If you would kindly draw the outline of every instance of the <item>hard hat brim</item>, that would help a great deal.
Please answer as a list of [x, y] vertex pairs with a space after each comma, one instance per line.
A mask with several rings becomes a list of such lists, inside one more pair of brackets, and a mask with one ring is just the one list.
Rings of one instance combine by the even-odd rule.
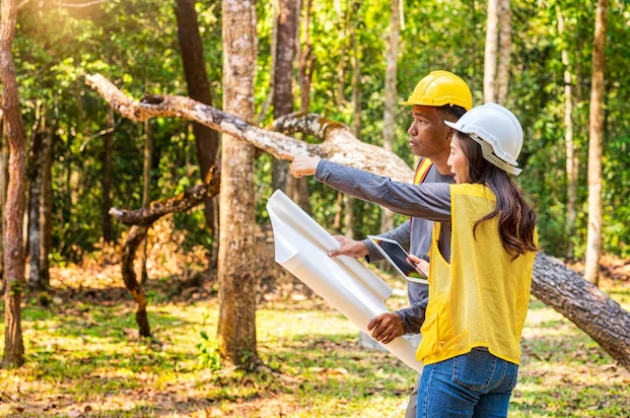
[[507, 161], [502, 158], [498, 157], [494, 151], [492, 144], [476, 133], [475, 130], [462, 129], [459, 124], [448, 121], [444, 121], [445, 124], [456, 131], [467, 135], [476, 142], [479, 143], [482, 149], [482, 154], [487, 161], [508, 173], [518, 176], [522, 171], [522, 169], [517, 167], [518, 163], [515, 161]]

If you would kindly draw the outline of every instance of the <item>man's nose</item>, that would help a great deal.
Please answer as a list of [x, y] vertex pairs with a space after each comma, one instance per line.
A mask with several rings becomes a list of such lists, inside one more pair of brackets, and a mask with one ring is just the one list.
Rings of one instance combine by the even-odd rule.
[[416, 131], [414, 128], [414, 124], [412, 123], [409, 128], [407, 132], [411, 135], [414, 135], [415, 136], [417, 132]]

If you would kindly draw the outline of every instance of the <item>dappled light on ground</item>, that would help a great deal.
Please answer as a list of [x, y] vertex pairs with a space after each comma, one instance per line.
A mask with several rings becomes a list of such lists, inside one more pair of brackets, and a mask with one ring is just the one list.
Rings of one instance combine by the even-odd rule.
[[[54, 303], [42, 308], [35, 298], [25, 301], [24, 322], [27, 363], [21, 370], [0, 372], [0, 416], [17, 417], [393, 417], [402, 417], [416, 374], [388, 353], [359, 348], [356, 327], [302, 286], [286, 279], [266, 284], [268, 292], [262, 296], [257, 316], [259, 354], [267, 366], [250, 375], [232, 370], [213, 371], [200, 364], [198, 345], [204, 330], [212, 341], [216, 330], [218, 306], [212, 288], [196, 290], [197, 298], [168, 298], [170, 283], [167, 279], [151, 280], [147, 286], [150, 297], [149, 314], [155, 339], [139, 340], [134, 317], [135, 308], [123, 288], [116, 295], [96, 280], [108, 275], [93, 276], [95, 289], [72, 287], [53, 291]], [[560, 315], [536, 300], [532, 300], [523, 339], [523, 361], [519, 383], [514, 394], [509, 418], [540, 417], [621, 417], [630, 407], [628, 393], [630, 374], [613, 363], [612, 359], [585, 334]], [[601, 286], [626, 308], [630, 308], [630, 286], [606, 281]], [[392, 310], [405, 305], [404, 284], [390, 277], [389, 282], [396, 290], [389, 303]], [[85, 274], [75, 271], [65, 276]]]

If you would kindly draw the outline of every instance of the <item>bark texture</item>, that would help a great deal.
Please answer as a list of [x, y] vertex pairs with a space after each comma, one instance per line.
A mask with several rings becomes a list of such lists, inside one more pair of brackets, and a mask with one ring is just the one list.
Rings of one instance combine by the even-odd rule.
[[[212, 106], [211, 88], [205, 65], [202, 40], [200, 34], [194, 0], [176, 0], [175, 12], [177, 21], [179, 42], [189, 96], [194, 100]], [[215, 165], [219, 146], [219, 137], [217, 132], [202, 124], [196, 122], [193, 127], [201, 180], [205, 178], [210, 168]], [[205, 208], [204, 214], [207, 228], [214, 234], [214, 209], [212, 200], [208, 199], [204, 202]]]
[[[218, 267], [219, 289], [219, 303], [218, 342], [223, 361], [229, 364], [250, 368], [259, 363], [256, 346], [256, 326], [255, 322], [257, 278], [250, 265], [250, 256], [254, 254], [255, 198], [254, 167], [255, 149], [251, 144], [235, 135], [224, 135], [222, 139], [221, 193], [220, 198], [220, 234]], [[248, 0], [222, 0], [224, 58], [223, 75], [223, 109], [250, 121], [254, 116], [254, 82], [257, 52], [256, 3]]]
[[[385, 82], [384, 126], [383, 133], [383, 146], [386, 151], [394, 153], [395, 129], [395, 114], [397, 94], [397, 64], [399, 45], [400, 11], [401, 13], [400, 0], [391, 0], [390, 31], [388, 43], [387, 58], [387, 64]], [[385, 232], [393, 229], [393, 212], [383, 208], [381, 210], [381, 232]]]
[[547, 305], [552, 307], [574, 323], [594, 340], [623, 367], [630, 371], [630, 314], [594, 285], [583, 279], [580, 275], [569, 269], [560, 261], [543, 253], [539, 253], [536, 259], [532, 284], [532, 294]]
[[[155, 104], [133, 102], [101, 76], [90, 76], [87, 81], [115, 108], [132, 119], [160, 116], [178, 116], [202, 122], [216, 129], [232, 133], [277, 157], [281, 151], [293, 155], [308, 155], [328, 158], [349, 166], [387, 176], [396, 177], [398, 181], [412, 182], [413, 170], [394, 155], [386, 152], [380, 147], [367, 147], [354, 137], [347, 126], [313, 115], [295, 114], [284, 117], [274, 123], [274, 129], [290, 134], [297, 132], [314, 136], [324, 142], [320, 145], [308, 146], [295, 139], [276, 132], [270, 132], [248, 125], [243, 121], [203, 105], [198, 105], [199, 111], [190, 111], [190, 99], [169, 97], [156, 99], [152, 98]], [[557, 310], [583, 330], [596, 341], [620, 364], [630, 370], [630, 314], [607, 296], [559, 261], [540, 253], [535, 264], [532, 285], [532, 293], [543, 302]], [[380, 152], [378, 160], [373, 154]], [[216, 122], [220, 120], [229, 122]]]
[[605, 95], [604, 82], [605, 50], [606, 24], [609, 0], [598, 0], [595, 27], [594, 44], [592, 56], [592, 76], [590, 108], [589, 134], [588, 173], [588, 189], [589, 193], [588, 202], [589, 215], [587, 239], [585, 277], [588, 281], [597, 285], [599, 281], [601, 251], [602, 243], [602, 178], [601, 159], [604, 124], [603, 104]]
[[496, 102], [496, 89], [495, 89], [497, 65], [498, 35], [498, 13], [500, 0], [488, 0], [487, 13], [486, 38], [484, 60], [484, 102]]
[[507, 100], [509, 81], [509, 75], [511, 48], [511, 33], [512, 29], [511, 24], [511, 17], [510, 0], [500, 0], [500, 40], [499, 59], [497, 81], [497, 103], [501, 105], [505, 106]]
[[[275, 60], [273, 71], [273, 93], [274, 119], [293, 113], [293, 72], [299, 26], [299, 0], [278, 0], [278, 12], [276, 25]], [[274, 159], [273, 162], [272, 185], [273, 190], [280, 189], [285, 191], [288, 177], [288, 163]]]
[[2, 109], [4, 116], [10, 151], [9, 170], [10, 176], [8, 186], [5, 214], [6, 221], [4, 258], [5, 266], [4, 276], [5, 280], [5, 344], [1, 367], [16, 367], [24, 363], [24, 349], [21, 322], [21, 299], [24, 285], [23, 228], [25, 197], [25, 184], [24, 186], [26, 156], [25, 131], [20, 109], [19, 96], [12, 51], [16, 22], [16, 9], [15, 0], [1, 0], [0, 5], [0, 78], [2, 85]]
[[[577, 197], [578, 175], [578, 159], [573, 139], [573, 122], [572, 115], [573, 111], [572, 80], [571, 70], [568, 51], [566, 46], [562, 48], [561, 56], [562, 62], [565, 68], [564, 75], [565, 111], [564, 115], [565, 131], [566, 164], [567, 186], [567, 200], [566, 223], [567, 245], [566, 256], [569, 260], [573, 259], [573, 242], [572, 238], [575, 231], [575, 222], [577, 218]], [[561, 38], [565, 29], [563, 16], [559, 7], [557, 9], [558, 33]]]

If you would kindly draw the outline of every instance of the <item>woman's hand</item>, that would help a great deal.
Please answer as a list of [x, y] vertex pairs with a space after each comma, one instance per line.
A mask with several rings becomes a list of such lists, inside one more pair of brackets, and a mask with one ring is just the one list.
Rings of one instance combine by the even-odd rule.
[[426, 261], [419, 258], [411, 254], [410, 253], [407, 259], [407, 262], [416, 269], [416, 271], [424, 276], [428, 276], [430, 264]]
[[320, 158], [316, 157], [299, 156], [294, 158], [292, 163], [290, 167], [291, 174], [297, 178], [302, 178], [300, 177], [314, 175], [316, 171]]

